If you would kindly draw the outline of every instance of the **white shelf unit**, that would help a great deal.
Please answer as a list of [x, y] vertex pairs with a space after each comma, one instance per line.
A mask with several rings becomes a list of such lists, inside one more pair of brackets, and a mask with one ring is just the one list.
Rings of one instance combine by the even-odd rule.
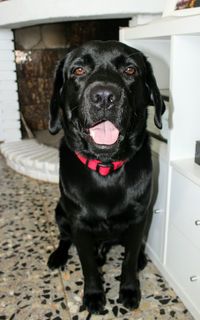
[[152, 145], [152, 155], [155, 173], [154, 177], [158, 185], [158, 191], [154, 206], [152, 223], [147, 241], [147, 250], [149, 255], [180, 297], [195, 319], [200, 319], [200, 212], [198, 203], [200, 196], [200, 166], [194, 163], [195, 147], [195, 142], [200, 139], [200, 60], [200, 15], [196, 16], [161, 18], [149, 24], [141, 26], [124, 28], [120, 29], [120, 40], [125, 43], [144, 52], [153, 66], [154, 72], [160, 89], [168, 89], [170, 99], [169, 132], [167, 144], [154, 139]]

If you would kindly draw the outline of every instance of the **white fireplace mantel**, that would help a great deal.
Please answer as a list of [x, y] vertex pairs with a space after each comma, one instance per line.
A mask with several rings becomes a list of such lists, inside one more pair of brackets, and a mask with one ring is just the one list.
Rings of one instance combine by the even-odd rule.
[[16, 28], [38, 24], [45, 23], [74, 20], [98, 19], [113, 18], [118, 18], [131, 17], [138, 13], [151, 13], [153, 14], [162, 12], [165, 0], [156, 0], [152, 1], [144, 0], [125, 0], [121, 1], [111, 0], [103, 0], [99, 1], [95, 0], [46, 0], [9, 0], [0, 3], [0, 27]]

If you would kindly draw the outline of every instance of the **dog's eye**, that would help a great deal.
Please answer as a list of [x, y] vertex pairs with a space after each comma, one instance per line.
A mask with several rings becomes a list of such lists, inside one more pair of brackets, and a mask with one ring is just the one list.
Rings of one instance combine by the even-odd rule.
[[134, 67], [130, 66], [128, 67], [124, 70], [124, 72], [125, 74], [130, 76], [138, 74], [137, 73], [137, 69]]
[[78, 67], [74, 69], [73, 72], [74, 75], [79, 76], [85, 75], [86, 73], [85, 69], [81, 67]]

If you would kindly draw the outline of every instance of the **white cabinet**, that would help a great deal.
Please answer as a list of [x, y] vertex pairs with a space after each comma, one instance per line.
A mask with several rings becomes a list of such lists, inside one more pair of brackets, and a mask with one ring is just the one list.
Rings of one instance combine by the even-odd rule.
[[155, 172], [158, 176], [158, 192], [155, 201], [153, 218], [147, 241], [147, 251], [150, 257], [160, 270], [180, 297], [195, 318], [200, 320], [200, 190], [200, 166], [194, 163], [195, 142], [200, 139], [200, 91], [199, 87], [200, 79], [200, 15], [181, 17], [161, 18], [146, 25], [124, 28], [120, 29], [120, 40], [125, 43], [144, 52], [152, 64], [159, 88], [169, 91], [169, 128], [167, 144], [154, 140], [153, 147], [153, 160]]
[[[200, 208], [199, 204], [200, 200], [200, 187], [186, 178], [181, 174], [174, 169], [173, 168], [172, 173], [170, 204], [170, 209], [169, 224], [171, 225], [173, 224], [188, 240], [194, 246], [199, 250], [199, 257], [200, 255]], [[200, 275], [200, 263], [199, 265], [199, 277]], [[199, 283], [200, 285], [200, 278]]]
[[186, 237], [173, 225], [169, 225], [168, 240], [168, 245], [166, 265], [167, 272], [169, 273], [170, 281], [175, 290], [187, 307], [197, 320], [199, 319], [200, 293], [200, 253], [198, 249], [190, 243]]
[[180, 297], [184, 300], [186, 305], [191, 309], [192, 309], [194, 314], [198, 314], [200, 306], [200, 210], [198, 205], [200, 198], [200, 187], [178, 172], [173, 168], [172, 173], [171, 187], [169, 224], [167, 241], [166, 264], [167, 271], [173, 280], [178, 290]]

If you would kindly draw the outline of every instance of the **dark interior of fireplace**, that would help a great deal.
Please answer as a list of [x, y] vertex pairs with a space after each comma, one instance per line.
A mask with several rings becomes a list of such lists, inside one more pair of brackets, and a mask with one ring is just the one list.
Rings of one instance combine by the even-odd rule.
[[18, 86], [21, 121], [22, 138], [36, 138], [39, 142], [50, 146], [57, 147], [62, 133], [52, 137], [48, 132], [48, 111], [49, 103], [52, 91], [54, 73], [57, 62], [62, 58], [71, 47], [75, 47], [87, 41], [96, 39], [105, 41], [108, 40], [119, 40], [119, 27], [128, 26], [129, 19], [113, 19], [111, 20], [99, 20], [77, 21], [52, 24], [48, 24], [17, 29], [14, 31], [15, 39], [15, 51], [17, 71], [17, 78]]

